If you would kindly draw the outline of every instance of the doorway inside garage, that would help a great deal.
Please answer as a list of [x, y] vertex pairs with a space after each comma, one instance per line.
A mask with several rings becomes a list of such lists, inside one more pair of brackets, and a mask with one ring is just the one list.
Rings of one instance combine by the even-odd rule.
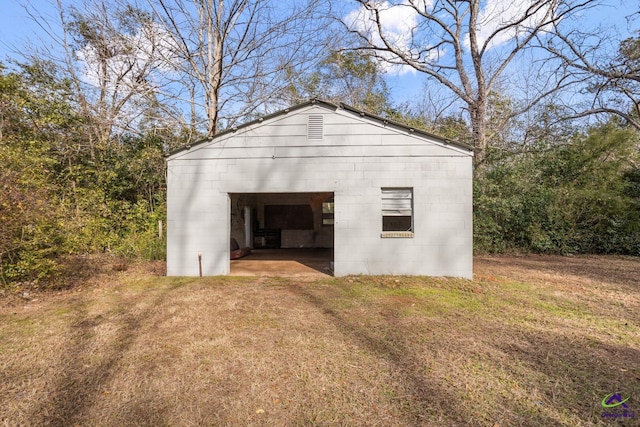
[[231, 208], [230, 217], [230, 246], [231, 252], [230, 275], [272, 276], [324, 276], [333, 274], [334, 240], [334, 192], [306, 192], [304, 193], [230, 193]]

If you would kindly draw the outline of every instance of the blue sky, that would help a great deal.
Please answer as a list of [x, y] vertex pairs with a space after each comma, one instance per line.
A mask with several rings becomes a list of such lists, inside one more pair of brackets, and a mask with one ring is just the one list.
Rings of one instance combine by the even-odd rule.
[[[582, 11], [580, 15], [576, 15], [569, 23], [576, 26], [581, 31], [599, 33], [596, 29], [600, 29], [610, 36], [605, 41], [606, 48], [616, 50], [620, 40], [630, 36], [631, 32], [640, 30], [640, 17], [637, 13], [640, 9], [640, 0], [601, 0], [598, 6]], [[395, 73], [391, 72], [387, 76], [387, 81], [392, 93], [401, 95], [394, 98], [396, 102], [408, 101], [412, 103], [419, 100], [411, 98], [420, 97], [419, 92], [423, 92], [425, 87], [425, 76], [407, 66], [395, 68]], [[411, 15], [416, 15], [408, 8], [395, 8], [399, 10], [382, 17], [383, 26], [392, 39], [403, 40], [402, 32], [403, 28], [407, 28], [406, 22], [412, 19]], [[495, 23], [505, 18], [505, 11], [521, 10], [514, 13], [514, 18], [524, 12], [530, 4], [530, 0], [486, 0], [482, 2], [484, 10], [503, 11], [493, 17]], [[430, 98], [443, 96], [447, 98], [453, 94], [437, 83], [430, 86], [431, 90]], [[509, 69], [529, 69], [531, 58], [515, 59]], [[496, 28], [492, 28], [489, 20], [488, 25], [480, 30], [480, 36], [490, 33]], [[427, 5], [434, 0], [425, 0]], [[417, 25], [415, 21], [408, 26]], [[629, 18], [635, 13], [635, 19]]]
[[44, 16], [50, 17], [49, 21], [55, 25], [57, 21], [55, 18], [55, 10], [51, 5], [50, 0], [0, 0], [0, 61], [5, 62], [7, 57], [15, 58], [19, 57], [20, 52], [25, 52], [29, 50], [31, 46], [39, 46], [41, 43], [41, 39], [47, 40], [49, 38], [44, 30], [35, 23], [21, 4], [29, 1], [36, 10], [37, 10]]
[[22, 32], [20, 28], [25, 28], [28, 24], [24, 18], [25, 13], [15, 0], [2, 0], [2, 11], [0, 14], [0, 51], [3, 59], [6, 57], [7, 49], [6, 43], [13, 43], [18, 38], [18, 34]]
[[[55, 9], [51, 5], [53, 0], [0, 0], [0, 61], [5, 62], [7, 57], [15, 58], [19, 56], [18, 52], [26, 52], [32, 47], [37, 47], [44, 43], [49, 43], [50, 37], [29, 16], [27, 12], [20, 4], [26, 1], [30, 1], [32, 8], [44, 16], [49, 16], [53, 26], [57, 22]], [[640, 26], [637, 22], [629, 24], [624, 18], [640, 10], [640, 0], [603, 0], [603, 6], [592, 10], [583, 16], [584, 28], [595, 27], [600, 24], [605, 28], [610, 28], [624, 36], [629, 34], [629, 31], [638, 30]], [[388, 81], [391, 91], [396, 94], [395, 99], [398, 102], [408, 101], [412, 93], [422, 88], [423, 84], [422, 76], [418, 74], [409, 72], [401, 75], [388, 74]], [[349, 2], [344, 1], [343, 6], [348, 6]], [[64, 3], [74, 2], [72, 0], [68, 0]], [[499, 2], [506, 0], [489, 0]], [[640, 21], [639, 17], [636, 21]]]

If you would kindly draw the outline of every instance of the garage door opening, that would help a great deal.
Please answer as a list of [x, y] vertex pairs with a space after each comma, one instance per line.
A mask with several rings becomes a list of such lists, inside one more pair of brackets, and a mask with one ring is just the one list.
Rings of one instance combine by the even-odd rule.
[[334, 219], [334, 194], [330, 192], [315, 192], [311, 193], [230, 193], [231, 207], [230, 242], [231, 248], [230, 275], [269, 276], [320, 276], [333, 275]]

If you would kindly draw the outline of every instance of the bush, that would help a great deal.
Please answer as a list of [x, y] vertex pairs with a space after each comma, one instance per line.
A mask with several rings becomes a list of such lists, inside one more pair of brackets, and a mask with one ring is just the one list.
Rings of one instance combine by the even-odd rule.
[[496, 162], [488, 167], [486, 172], [476, 179], [474, 186], [474, 226], [475, 248], [478, 252], [522, 251], [540, 253], [570, 254], [575, 253], [640, 254], [640, 174], [635, 166], [638, 156], [635, 146], [638, 140], [637, 133], [611, 123], [591, 130], [589, 135], [578, 139], [572, 144], [552, 146]]

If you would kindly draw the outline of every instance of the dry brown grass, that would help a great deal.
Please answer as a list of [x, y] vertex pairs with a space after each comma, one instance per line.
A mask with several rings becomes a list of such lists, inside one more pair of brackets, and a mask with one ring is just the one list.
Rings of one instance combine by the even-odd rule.
[[378, 425], [382, 426], [431, 425], [511, 426], [516, 425], [606, 425], [613, 421], [602, 418], [601, 398], [615, 390], [631, 396], [629, 407], [636, 412], [636, 419], [618, 420], [618, 424], [637, 425], [640, 415], [640, 259], [595, 257], [478, 257], [475, 281], [438, 278], [358, 277], [319, 280], [284, 278], [169, 278], [157, 276], [159, 265], [131, 265], [124, 271], [105, 270], [81, 288], [22, 299], [0, 299], [0, 425]]

